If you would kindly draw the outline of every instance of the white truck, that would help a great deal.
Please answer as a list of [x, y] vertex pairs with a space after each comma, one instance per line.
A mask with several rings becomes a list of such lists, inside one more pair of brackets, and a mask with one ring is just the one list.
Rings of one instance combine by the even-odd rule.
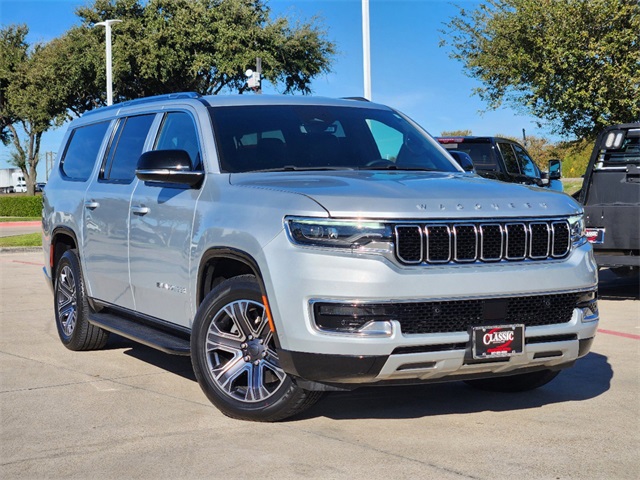
[[26, 182], [22, 171], [18, 168], [8, 168], [4, 169], [0, 169], [0, 193], [19, 193], [27, 191]]

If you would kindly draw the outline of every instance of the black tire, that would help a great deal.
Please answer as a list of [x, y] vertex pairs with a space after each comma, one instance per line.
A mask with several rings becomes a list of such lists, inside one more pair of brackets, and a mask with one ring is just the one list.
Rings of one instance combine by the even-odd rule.
[[307, 391], [299, 387], [293, 379], [280, 368], [273, 335], [268, 325], [259, 284], [253, 275], [243, 275], [223, 281], [208, 294], [198, 309], [191, 334], [191, 355], [194, 371], [199, 384], [210, 401], [225, 415], [238, 419], [269, 422], [278, 421], [299, 413], [313, 405], [323, 393]]
[[469, 385], [477, 389], [495, 392], [522, 392], [535, 389], [547, 384], [555, 378], [561, 371], [543, 370], [542, 371], [506, 376], [464, 381]]
[[74, 351], [93, 350], [104, 348], [110, 334], [104, 330], [88, 322], [89, 307], [85, 295], [85, 287], [76, 250], [67, 250], [59, 260], [56, 270], [54, 286], [55, 318], [59, 336], [63, 344], [69, 349]]

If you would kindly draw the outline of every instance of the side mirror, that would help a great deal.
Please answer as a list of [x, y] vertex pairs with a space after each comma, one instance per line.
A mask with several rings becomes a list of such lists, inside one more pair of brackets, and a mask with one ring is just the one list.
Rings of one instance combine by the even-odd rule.
[[193, 187], [200, 183], [204, 176], [204, 172], [200, 171], [193, 171], [190, 156], [185, 150], [154, 150], [143, 153], [139, 158], [136, 171], [136, 175], [140, 180], [157, 183], [170, 183], [183, 185], [187, 185]]
[[558, 159], [553, 159], [549, 161], [549, 179], [552, 180], [557, 180], [561, 179], [562, 175], [562, 165], [560, 160]]
[[466, 153], [461, 151], [453, 150], [447, 150], [448, 152], [454, 159], [463, 169], [466, 172], [475, 173], [475, 168], [472, 160], [470, 156]]

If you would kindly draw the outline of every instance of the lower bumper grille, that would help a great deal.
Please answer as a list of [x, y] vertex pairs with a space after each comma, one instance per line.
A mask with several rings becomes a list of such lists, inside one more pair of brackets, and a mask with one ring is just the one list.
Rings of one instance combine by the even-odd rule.
[[511, 324], [523, 324], [527, 327], [560, 324], [570, 322], [577, 303], [584, 293], [570, 293], [489, 299], [423, 302], [360, 304], [339, 304], [319, 302], [313, 305], [315, 321], [319, 328], [329, 330], [354, 331], [371, 321], [397, 320], [400, 324], [403, 334], [420, 334], [466, 332], [473, 326]]

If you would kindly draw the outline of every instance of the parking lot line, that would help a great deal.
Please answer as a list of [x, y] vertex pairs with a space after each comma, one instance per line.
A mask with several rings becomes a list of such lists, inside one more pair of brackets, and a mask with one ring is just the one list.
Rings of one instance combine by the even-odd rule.
[[598, 329], [597, 332], [599, 333], [613, 335], [622, 337], [636, 340], [640, 340], [640, 335], [632, 334], [621, 332], [610, 330], [602, 329]]

